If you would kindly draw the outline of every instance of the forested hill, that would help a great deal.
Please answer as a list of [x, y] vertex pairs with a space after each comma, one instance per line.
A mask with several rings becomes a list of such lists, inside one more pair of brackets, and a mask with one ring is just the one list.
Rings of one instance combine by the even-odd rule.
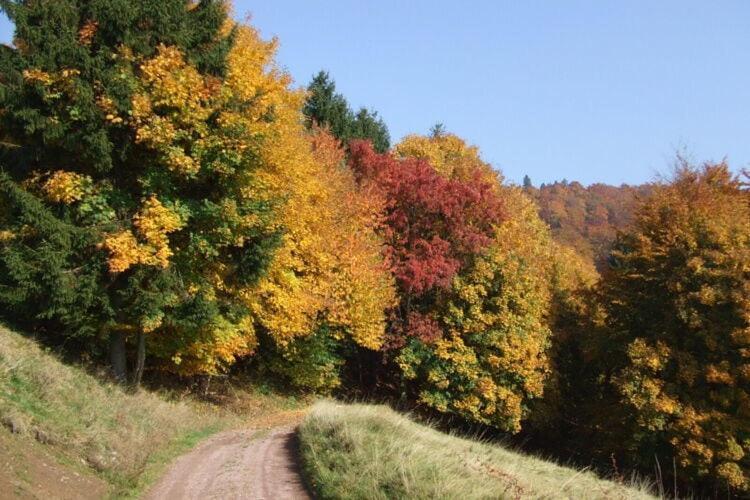
[[535, 200], [539, 206], [539, 215], [550, 227], [554, 239], [560, 243], [573, 248], [587, 259], [593, 259], [599, 268], [605, 264], [609, 251], [618, 231], [625, 229], [632, 219], [638, 199], [647, 196], [651, 189], [649, 184], [615, 186], [598, 183], [585, 187], [577, 181], [569, 182], [564, 180], [542, 185], [538, 189], [526, 182], [525, 189]]

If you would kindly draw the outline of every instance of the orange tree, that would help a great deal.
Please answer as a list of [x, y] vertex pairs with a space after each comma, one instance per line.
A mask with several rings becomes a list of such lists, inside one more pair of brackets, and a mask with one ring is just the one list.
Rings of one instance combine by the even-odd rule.
[[[670, 183], [655, 185], [653, 195], [637, 210], [634, 226], [618, 238], [612, 257], [613, 268], [607, 277], [605, 288], [612, 342], [620, 346], [620, 368], [613, 376], [612, 381], [631, 420], [630, 434], [631, 452], [646, 466], [651, 467], [655, 455], [664, 465], [675, 459], [679, 477], [747, 492], [750, 485], [750, 197], [725, 164], [709, 164], [697, 169], [683, 162]], [[609, 356], [610, 365], [618, 358]]]

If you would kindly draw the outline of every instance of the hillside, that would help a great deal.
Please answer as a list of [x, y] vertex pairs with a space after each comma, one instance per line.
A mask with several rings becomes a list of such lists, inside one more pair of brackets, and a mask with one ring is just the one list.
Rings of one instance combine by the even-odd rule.
[[370, 499], [381, 498], [592, 498], [653, 499], [645, 483], [622, 484], [597, 478], [591, 471], [573, 469], [489, 443], [444, 434], [430, 427], [418, 424], [384, 406], [358, 404], [348, 405], [322, 401], [314, 406], [300, 428], [301, 451], [304, 469], [310, 483], [321, 498], [331, 499], [346, 498]]
[[247, 424], [258, 426], [276, 426], [283, 412], [293, 413], [295, 403], [279, 396], [241, 393], [231, 409], [185, 399], [173, 401], [164, 395], [142, 390], [134, 394], [91, 375], [81, 368], [64, 364], [31, 340], [0, 326], [0, 420], [4, 424], [0, 429], [0, 491], [11, 492], [19, 498], [73, 498], [132, 497], [137, 495], [159, 476], [172, 458], [186, 451], [202, 439], [224, 428]]
[[631, 221], [639, 198], [648, 195], [649, 185], [631, 186], [627, 185], [615, 186], [603, 184], [595, 184], [585, 187], [579, 183], [562, 181], [549, 184], [543, 184], [538, 188], [528, 187], [527, 191], [535, 200], [539, 206], [539, 215], [550, 227], [554, 238], [559, 242], [575, 249], [582, 255], [593, 260], [600, 266], [606, 261], [607, 255], [618, 231], [625, 229]]

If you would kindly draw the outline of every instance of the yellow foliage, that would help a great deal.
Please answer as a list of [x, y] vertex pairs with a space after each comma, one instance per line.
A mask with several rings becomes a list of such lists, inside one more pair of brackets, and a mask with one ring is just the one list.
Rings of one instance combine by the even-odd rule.
[[[160, 152], [165, 165], [171, 171], [187, 176], [195, 175], [200, 169], [200, 162], [191, 154], [191, 150], [200, 150], [201, 142], [208, 134], [206, 119], [222, 105], [217, 88], [213, 86], [208, 78], [203, 76], [185, 60], [181, 52], [177, 48], [160, 45], [155, 57], [140, 64], [139, 82], [143, 85], [141, 90], [132, 97], [132, 119], [136, 129], [136, 141]], [[187, 138], [193, 143], [187, 149], [183, 144]], [[117, 119], [110, 112], [106, 118]], [[106, 105], [106, 101], [102, 101], [99, 106]]]
[[[251, 179], [237, 186], [243, 197], [259, 202], [275, 203], [283, 199], [269, 228], [282, 231], [281, 243], [260, 283], [227, 293], [239, 294], [252, 311], [252, 318], [283, 350], [293, 339], [310, 335], [321, 320], [334, 327], [334, 335], [347, 336], [359, 345], [374, 349], [381, 345], [385, 327], [384, 309], [395, 301], [392, 280], [384, 268], [380, 242], [373, 231], [377, 207], [358, 195], [352, 175], [341, 165], [342, 152], [338, 145], [321, 145], [322, 130], [309, 136], [300, 118], [305, 92], [291, 89], [291, 78], [274, 64], [277, 41], [263, 42], [255, 28], [236, 25], [234, 44], [229, 54], [226, 77], [221, 85], [200, 76], [175, 49], [161, 46], [156, 56], [140, 65], [140, 79], [144, 88], [132, 100], [137, 142], [159, 152], [167, 170], [186, 176], [196, 175], [205, 164], [201, 160], [201, 150], [220, 148], [226, 155], [252, 150], [257, 160]], [[144, 210], [133, 225], [146, 243], [124, 248], [116, 257], [117, 269], [145, 260], [165, 262], [170, 256], [167, 234], [180, 220], [164, 218], [157, 209]], [[250, 228], [261, 224], [256, 215], [240, 216], [232, 204], [221, 204], [228, 218]], [[203, 122], [208, 115], [216, 116], [221, 129], [234, 132], [225, 136], [205, 136]], [[197, 344], [191, 358], [207, 360], [203, 352], [211, 346]], [[213, 283], [217, 290], [223, 289], [222, 270], [217, 269]], [[218, 176], [229, 173], [224, 165], [209, 165]], [[187, 351], [178, 358], [185, 367]], [[244, 245], [241, 237], [234, 242], [238, 246]], [[121, 234], [117, 243], [126, 242]], [[238, 140], [235, 133], [246, 139]], [[190, 139], [190, 147], [183, 146]]]
[[103, 244], [104, 248], [111, 254], [108, 261], [110, 272], [119, 273], [124, 271], [136, 264], [155, 266], [166, 268], [169, 264], [169, 259], [172, 255], [172, 251], [169, 246], [168, 234], [183, 228], [183, 222], [177, 214], [163, 205], [156, 197], [152, 196], [145, 201], [139, 213], [134, 216], [133, 224], [138, 234], [143, 239], [144, 243], [138, 241], [132, 231], [126, 230], [110, 234], [105, 237]]
[[142, 261], [142, 249], [132, 232], [128, 230], [106, 235], [103, 244], [104, 248], [109, 252], [110, 256], [108, 260], [109, 271], [114, 274], [125, 271], [133, 265]]
[[190, 375], [198, 373], [211, 374], [217, 374], [233, 364], [238, 358], [252, 354], [257, 347], [257, 343], [252, 318], [247, 316], [234, 323], [223, 319], [200, 334], [199, 339], [187, 345], [185, 349], [172, 355], [173, 370], [181, 374]]
[[[296, 132], [283, 138], [269, 159], [285, 158], [284, 167], [266, 172], [266, 185], [280, 189], [287, 201], [282, 210], [281, 222], [286, 231], [282, 246], [277, 252], [268, 274], [256, 289], [249, 292], [256, 317], [282, 347], [295, 338], [311, 334], [321, 319], [344, 332], [357, 344], [375, 350], [382, 344], [385, 328], [384, 310], [395, 302], [395, 294], [392, 280], [385, 267], [381, 253], [381, 243], [373, 230], [378, 207], [359, 194], [352, 175], [341, 163], [343, 153], [327, 132], [316, 130], [309, 138], [300, 127]], [[295, 126], [289, 125], [290, 132], [301, 126], [297, 120]]]
[[416, 135], [408, 135], [398, 144], [394, 148], [394, 153], [398, 156], [425, 159], [439, 173], [446, 177], [465, 181], [473, 180], [477, 174], [485, 181], [494, 186], [498, 186], [502, 180], [501, 175], [481, 159], [478, 147], [467, 145], [464, 140], [453, 134], [439, 134], [431, 137]]
[[54, 203], [60, 203], [69, 204], [81, 200], [86, 193], [86, 189], [91, 183], [91, 179], [86, 176], [72, 172], [59, 170], [52, 173], [42, 187], [42, 189], [48, 199]]

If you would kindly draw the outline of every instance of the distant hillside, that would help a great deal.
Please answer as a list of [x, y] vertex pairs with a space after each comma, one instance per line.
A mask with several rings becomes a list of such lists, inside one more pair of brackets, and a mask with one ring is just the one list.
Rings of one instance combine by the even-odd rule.
[[577, 182], [562, 181], [551, 184], [543, 184], [538, 188], [530, 187], [526, 189], [538, 203], [541, 217], [551, 227], [554, 238], [559, 242], [575, 248], [581, 254], [594, 260], [599, 268], [604, 263], [617, 232], [629, 224], [639, 196], [647, 195], [650, 189], [649, 185], [632, 186], [624, 185], [618, 187], [604, 184], [596, 184], [586, 187]]

